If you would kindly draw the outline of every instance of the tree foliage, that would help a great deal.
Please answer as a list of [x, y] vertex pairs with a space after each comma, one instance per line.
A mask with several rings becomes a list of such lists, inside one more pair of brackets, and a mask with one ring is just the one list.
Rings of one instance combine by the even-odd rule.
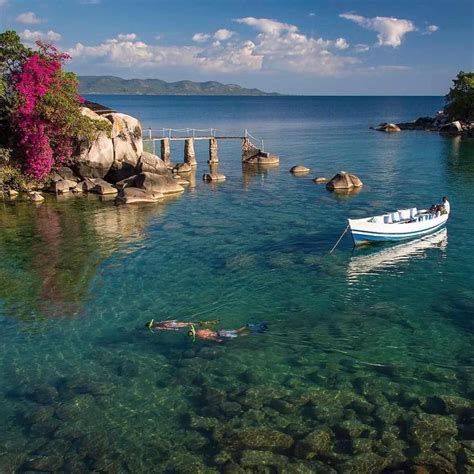
[[453, 81], [453, 85], [446, 97], [446, 102], [445, 111], [451, 119], [465, 121], [465, 122], [474, 121], [474, 73], [460, 71], [457, 76]]
[[79, 141], [84, 140], [93, 140], [96, 134], [102, 130], [110, 131], [111, 126], [103, 121], [95, 121], [81, 114], [83, 99], [78, 94], [78, 82], [76, 76], [72, 73], [64, 71], [63, 66], [70, 56], [57, 50], [53, 45], [39, 42], [35, 51], [25, 47], [16, 33], [10, 31], [0, 34], [0, 70], [1, 74], [0, 91], [1, 97], [0, 108], [10, 133], [16, 139], [11, 144], [20, 160], [20, 164], [24, 172], [33, 179], [40, 181], [44, 179], [54, 167], [62, 164], [71, 158]]

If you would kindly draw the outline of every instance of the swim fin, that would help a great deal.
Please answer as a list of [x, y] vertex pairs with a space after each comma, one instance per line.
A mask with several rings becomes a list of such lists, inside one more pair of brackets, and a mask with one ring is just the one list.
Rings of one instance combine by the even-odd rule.
[[248, 329], [252, 332], [258, 333], [262, 333], [266, 331], [268, 328], [268, 326], [266, 322], [256, 322], [254, 323], [249, 323], [246, 325]]

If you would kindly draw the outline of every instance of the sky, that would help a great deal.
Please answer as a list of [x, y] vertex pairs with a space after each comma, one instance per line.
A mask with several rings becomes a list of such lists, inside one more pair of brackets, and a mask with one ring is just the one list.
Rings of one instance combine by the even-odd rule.
[[36, 39], [50, 41], [72, 56], [67, 68], [81, 75], [113, 75], [125, 78], [158, 78], [168, 81], [187, 80], [202, 81], [213, 80], [288, 94], [317, 95], [445, 95], [458, 71], [474, 71], [474, 0], [161, 0], [0, 0], [0, 30], [16, 30], [25, 44], [33, 44]]

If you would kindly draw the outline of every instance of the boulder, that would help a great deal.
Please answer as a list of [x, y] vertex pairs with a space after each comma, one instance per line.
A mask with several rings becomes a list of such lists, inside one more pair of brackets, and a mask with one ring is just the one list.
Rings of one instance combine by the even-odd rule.
[[62, 178], [62, 179], [76, 181], [77, 179], [74, 174], [72, 169], [68, 167], [64, 166], [62, 166], [57, 170], [56, 174]]
[[76, 182], [71, 180], [66, 179], [62, 179], [58, 181], [53, 181], [49, 189], [50, 189], [51, 192], [55, 192], [57, 194], [62, 194], [69, 193], [70, 190], [76, 188], [77, 184]]
[[395, 132], [400, 132], [401, 130], [399, 126], [395, 124], [391, 123], [384, 123], [380, 125], [374, 130], [390, 133]]
[[156, 192], [146, 190], [133, 187], [126, 187], [121, 190], [117, 198], [117, 202], [123, 204], [142, 203], [153, 202], [157, 202], [163, 198], [163, 194]]
[[116, 195], [118, 192], [117, 188], [116, 188], [104, 180], [99, 178], [94, 180], [95, 181], [95, 185], [91, 190], [91, 192], [102, 195]]
[[92, 192], [92, 191], [96, 185], [95, 179], [90, 178], [86, 178], [85, 180], [77, 184], [76, 189], [79, 188], [83, 188], [81, 189], [85, 192]]
[[310, 169], [302, 165], [295, 165], [297, 166], [293, 166], [290, 170], [290, 173], [297, 175], [299, 175], [306, 174], [310, 172]]
[[128, 187], [134, 187], [135, 185], [136, 175], [132, 176], [123, 180], [119, 181], [115, 183], [115, 187], [120, 190], [121, 189]]
[[[103, 178], [109, 171], [114, 161], [114, 147], [113, 142], [106, 132], [99, 132], [95, 140], [91, 142], [84, 142], [80, 144], [79, 156], [75, 157], [75, 169], [82, 178], [90, 177], [95, 178]], [[109, 122], [108, 120], [87, 108], [83, 107], [81, 110], [82, 114], [94, 120]]]
[[182, 174], [190, 173], [191, 172], [193, 168], [192, 167], [189, 163], [181, 163], [179, 164], [178, 164], [173, 168], [173, 172], [179, 174], [181, 173]]
[[28, 199], [31, 201], [36, 202], [40, 202], [44, 201], [45, 198], [44, 197], [41, 193], [34, 191], [28, 193]]
[[220, 182], [225, 181], [226, 178], [225, 175], [218, 173], [208, 173], [203, 175], [203, 180], [206, 182]]
[[164, 194], [171, 194], [183, 192], [184, 188], [177, 183], [172, 177], [144, 172], [137, 175], [135, 179], [135, 186], [152, 192], [156, 192]]
[[457, 425], [455, 420], [449, 417], [431, 414], [420, 414], [412, 421], [408, 431], [409, 440], [414, 442], [419, 446], [421, 450], [425, 450], [431, 447], [436, 442], [444, 438], [450, 438], [455, 437], [458, 433]]
[[14, 199], [18, 197], [19, 192], [13, 189], [9, 189], [5, 192], [5, 196], [9, 198], [10, 199]]
[[338, 190], [342, 189], [344, 190], [361, 187], [363, 184], [362, 182], [356, 175], [350, 174], [344, 171], [341, 171], [334, 176], [326, 185], [327, 189], [332, 190]]
[[120, 181], [135, 174], [135, 169], [143, 152], [142, 130], [140, 122], [135, 118], [125, 114], [119, 113], [111, 113], [104, 116], [112, 123], [112, 130], [111, 135], [113, 144], [114, 156], [113, 162], [107, 175], [107, 179], [112, 182]]
[[302, 440], [297, 442], [295, 449], [295, 453], [296, 457], [304, 459], [310, 459], [316, 456], [329, 456], [333, 446], [333, 442], [331, 432], [324, 430], [318, 430], [312, 432]]
[[454, 121], [442, 126], [439, 128], [440, 133], [454, 134], [458, 134], [462, 132], [463, 130], [461, 123], [458, 121]]
[[323, 177], [315, 177], [313, 180], [314, 183], [319, 184], [325, 183], [327, 182], [327, 178]]
[[146, 172], [158, 174], [164, 174], [168, 175], [169, 171], [164, 161], [157, 156], [147, 152], [143, 152], [138, 161], [136, 169], [136, 173]]
[[243, 160], [244, 163], [252, 164], [265, 165], [272, 165], [279, 164], [279, 157], [276, 155], [272, 155], [269, 153], [264, 152], [260, 152], [248, 158]]

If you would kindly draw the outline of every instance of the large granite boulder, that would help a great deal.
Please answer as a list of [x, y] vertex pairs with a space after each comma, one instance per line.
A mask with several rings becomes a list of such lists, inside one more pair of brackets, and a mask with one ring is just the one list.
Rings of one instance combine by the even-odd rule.
[[163, 194], [133, 187], [126, 187], [121, 190], [117, 198], [117, 203], [122, 204], [143, 203], [152, 202], [156, 202], [163, 199]]
[[455, 134], [460, 134], [463, 130], [461, 123], [459, 121], [455, 121], [450, 123], [449, 123], [440, 127], [440, 133]]
[[326, 185], [327, 189], [332, 190], [349, 189], [358, 188], [363, 185], [362, 181], [355, 175], [348, 173], [344, 171], [341, 171], [334, 176]]
[[137, 173], [147, 172], [157, 174], [169, 175], [169, 171], [164, 161], [157, 156], [153, 154], [147, 152], [143, 152], [138, 161], [136, 168]]
[[395, 124], [391, 123], [384, 123], [377, 127], [376, 130], [379, 131], [390, 133], [395, 132], [400, 132], [401, 130], [399, 126]]
[[[92, 178], [103, 178], [109, 171], [114, 161], [114, 147], [113, 142], [106, 132], [99, 132], [94, 141], [90, 142], [83, 141], [80, 145], [79, 150], [79, 154], [75, 159], [75, 167], [78, 174], [83, 178], [89, 177]], [[108, 120], [87, 108], [83, 107], [81, 111], [82, 114], [94, 120], [108, 122]]]
[[112, 123], [112, 130], [111, 134], [114, 152], [114, 159], [107, 176], [107, 180], [113, 182], [119, 181], [133, 175], [138, 164], [139, 159], [143, 153], [142, 129], [139, 120], [123, 113], [111, 113], [104, 116]]
[[184, 188], [175, 181], [171, 176], [161, 175], [145, 172], [137, 175], [135, 179], [135, 185], [137, 188], [141, 188], [151, 192], [156, 192], [164, 194], [171, 194], [183, 192]]

